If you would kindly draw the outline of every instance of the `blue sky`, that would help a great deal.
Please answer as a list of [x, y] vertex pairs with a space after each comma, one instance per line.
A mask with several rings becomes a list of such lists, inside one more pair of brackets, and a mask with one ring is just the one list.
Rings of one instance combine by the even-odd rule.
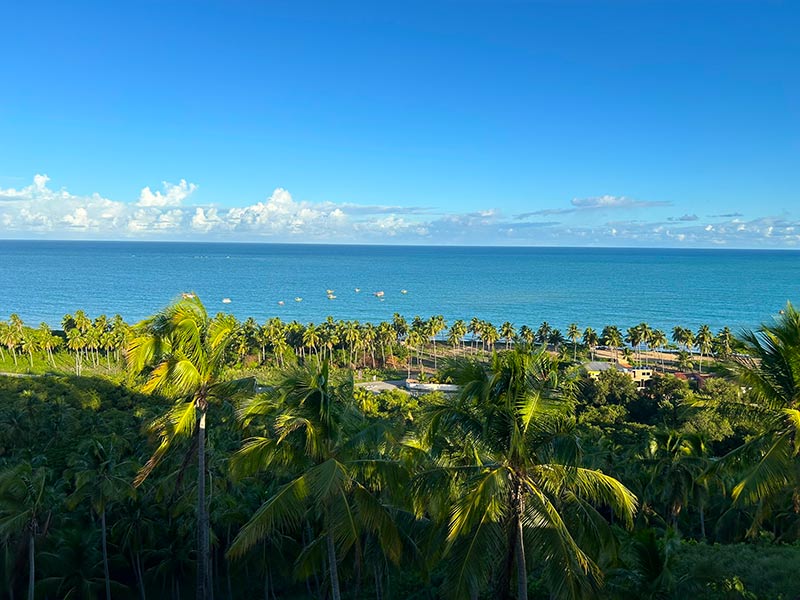
[[0, 238], [167, 239], [373, 243], [661, 246], [797, 247], [800, 240], [800, 4], [787, 1], [543, 2], [466, 0], [411, 2], [17, 2], [4, 7], [0, 57]]

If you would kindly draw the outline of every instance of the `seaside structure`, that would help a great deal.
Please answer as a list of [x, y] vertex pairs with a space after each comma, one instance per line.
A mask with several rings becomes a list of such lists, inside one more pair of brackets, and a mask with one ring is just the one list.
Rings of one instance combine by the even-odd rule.
[[636, 367], [630, 368], [624, 367], [615, 362], [591, 361], [583, 364], [583, 367], [589, 377], [593, 379], [597, 380], [602, 372], [610, 370], [616, 370], [624, 373], [633, 379], [638, 389], [643, 389], [646, 381], [652, 378], [653, 374], [652, 368], [648, 367]]

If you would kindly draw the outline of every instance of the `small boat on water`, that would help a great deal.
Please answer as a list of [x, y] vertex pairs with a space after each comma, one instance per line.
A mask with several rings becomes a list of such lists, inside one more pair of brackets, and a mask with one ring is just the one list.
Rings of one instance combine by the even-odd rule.
[[326, 292], [329, 296], [330, 295], [334, 293], [334, 290], [328, 289], [327, 288]]
[[384, 291], [378, 291], [374, 293], [374, 297], [375, 296], [379, 298], [382, 298], [384, 295]]
[[405, 289], [402, 289], [401, 292], [401, 294], [405, 294], [404, 295], [408, 293], [409, 292]]
[[295, 302], [302, 302], [303, 298], [301, 297], [295, 297]]
[[227, 304], [231, 303], [231, 299], [229, 298], [223, 298], [222, 301], [222, 303]]
[[355, 288], [355, 293], [358, 293], [362, 290], [359, 288]]
[[278, 301], [278, 305], [280, 306], [284, 306], [285, 302], [284, 304], [284, 301]]
[[195, 298], [195, 294], [193, 293], [183, 293], [181, 294], [183, 299], [193, 299]]
[[333, 294], [328, 294], [327, 297], [330, 300], [336, 299], [336, 296]]

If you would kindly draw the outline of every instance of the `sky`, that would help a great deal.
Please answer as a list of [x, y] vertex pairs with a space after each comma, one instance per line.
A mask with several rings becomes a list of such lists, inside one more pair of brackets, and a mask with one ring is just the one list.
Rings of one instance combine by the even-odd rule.
[[0, 239], [88, 239], [500, 245], [797, 248], [800, 244], [800, 5], [794, 1], [427, 0], [419, 2], [193, 1], [46, 2], [5, 2], [0, 13], [4, 27], [0, 48]]

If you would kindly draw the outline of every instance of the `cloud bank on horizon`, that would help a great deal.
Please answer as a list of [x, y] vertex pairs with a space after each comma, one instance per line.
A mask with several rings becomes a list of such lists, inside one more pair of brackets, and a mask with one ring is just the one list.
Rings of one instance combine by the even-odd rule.
[[182, 180], [175, 184], [163, 181], [161, 189], [142, 188], [137, 200], [128, 202], [106, 198], [100, 194], [76, 195], [64, 189], [52, 189], [48, 175], [36, 174], [31, 184], [20, 189], [0, 187], [0, 237], [22, 239], [72, 239], [362, 243], [504, 245], [736, 247], [745, 248], [794, 248], [800, 246], [800, 220], [786, 215], [746, 218], [739, 213], [700, 216], [683, 212], [668, 216], [672, 202], [643, 200], [611, 195], [573, 199], [568, 206], [547, 208], [507, 216], [495, 208], [463, 213], [444, 213], [433, 207], [376, 205], [295, 200], [287, 189], [277, 188], [264, 200], [251, 205], [228, 207], [192, 202], [199, 185]]

